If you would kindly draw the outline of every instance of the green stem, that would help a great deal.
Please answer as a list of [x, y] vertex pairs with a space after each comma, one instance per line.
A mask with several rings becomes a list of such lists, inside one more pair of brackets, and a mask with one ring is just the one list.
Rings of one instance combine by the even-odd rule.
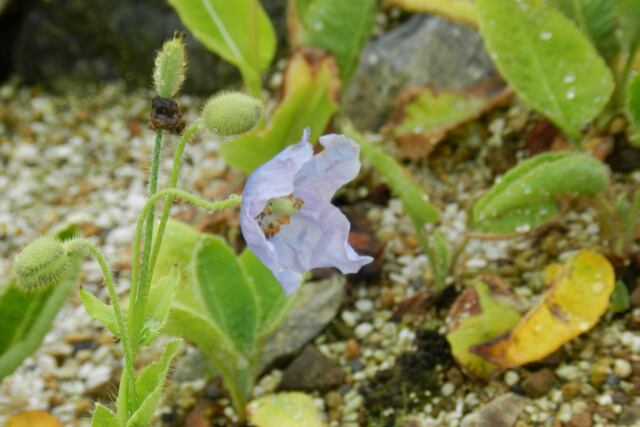
[[[128, 332], [126, 326], [126, 321], [123, 313], [120, 304], [111, 273], [101, 251], [95, 245], [89, 241], [84, 239], [75, 239], [64, 243], [68, 252], [73, 252], [83, 250], [89, 251], [94, 257], [101, 268], [108, 291], [120, 336], [125, 353], [125, 369], [127, 370], [129, 379], [133, 381], [135, 377], [134, 355], [128, 337]], [[130, 389], [128, 394], [135, 399], [135, 386]]]
[[[200, 125], [199, 121], [196, 121], [184, 132], [178, 144], [174, 158], [170, 180], [168, 188], [175, 188], [180, 174], [182, 160], [184, 149], [186, 145], [194, 134], [200, 129]], [[166, 201], [158, 228], [149, 263], [149, 272], [148, 277], [152, 279], [160, 248], [161, 243], [162, 241], [173, 203], [173, 198], [166, 199]]]
[[[197, 206], [211, 211], [220, 210], [236, 206], [241, 203], [242, 197], [238, 195], [233, 195], [226, 199], [217, 201], [210, 202], [189, 193], [183, 190], [172, 188], [167, 188], [156, 193], [148, 199], [139, 215], [134, 236], [133, 257], [132, 266], [138, 265], [139, 259], [140, 247], [143, 223], [149, 212], [154, 206], [157, 201], [162, 198], [167, 198], [167, 202], [174, 198], [178, 198]], [[134, 326], [132, 328], [130, 324], [130, 331], [133, 331], [132, 336], [138, 337], [143, 325], [144, 319], [144, 312], [140, 311], [138, 306], [132, 307], [129, 311], [130, 319]], [[157, 233], [157, 240], [161, 240], [161, 234]], [[140, 305], [145, 305], [147, 301], [139, 301]], [[139, 286], [146, 286], [141, 281]], [[149, 292], [141, 293], [141, 295], [145, 295]]]
[[616, 88], [615, 100], [616, 104], [619, 108], [624, 108], [626, 101], [625, 95], [626, 95], [627, 88], [635, 60], [640, 46], [640, 42], [635, 42], [631, 47], [619, 82]]
[[[149, 288], [147, 279], [149, 270], [149, 257], [151, 252], [153, 237], [153, 232], [155, 213], [154, 205], [153, 204], [145, 216], [146, 226], [144, 234], [144, 245], [141, 266], [141, 271], [134, 287], [134, 279], [132, 276], [132, 286], [131, 291], [132, 299], [130, 305], [136, 309], [129, 309], [129, 318], [130, 322], [129, 327], [133, 345], [137, 352], [139, 335], [141, 325], [135, 322], [136, 317], [144, 319], [146, 311], [146, 302]], [[157, 192], [157, 187], [163, 132], [162, 130], [157, 130], [156, 135], [152, 159], [148, 196], [151, 197]]]

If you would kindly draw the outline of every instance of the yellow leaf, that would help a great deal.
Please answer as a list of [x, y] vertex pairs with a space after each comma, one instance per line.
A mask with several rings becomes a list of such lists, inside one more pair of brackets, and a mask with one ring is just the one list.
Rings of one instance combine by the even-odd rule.
[[289, 392], [264, 396], [249, 403], [248, 408], [249, 417], [251, 424], [260, 427], [324, 427], [320, 414], [311, 397], [303, 393], [297, 392]]
[[615, 280], [613, 268], [607, 259], [598, 253], [587, 251], [581, 251], [559, 268], [552, 266], [545, 274], [545, 278], [552, 278], [554, 282], [538, 305], [528, 312], [510, 333], [489, 342], [472, 347], [472, 351], [504, 369], [520, 366], [543, 358], [551, 354], [570, 340], [592, 328], [607, 309]]
[[10, 418], [5, 425], [5, 427], [62, 427], [62, 425], [54, 416], [43, 410], [27, 410]]
[[476, 28], [478, 26], [475, 6], [472, 0], [387, 0], [387, 6], [397, 6], [407, 11], [440, 15], [457, 22]]

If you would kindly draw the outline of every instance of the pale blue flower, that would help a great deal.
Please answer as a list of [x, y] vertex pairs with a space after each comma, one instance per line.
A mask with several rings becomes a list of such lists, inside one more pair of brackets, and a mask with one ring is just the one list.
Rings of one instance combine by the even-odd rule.
[[[331, 200], [338, 188], [355, 178], [360, 170], [359, 146], [345, 136], [332, 134], [321, 137], [319, 142], [325, 149], [315, 156], [306, 130], [302, 141], [287, 148], [252, 173], [245, 184], [240, 216], [241, 229], [249, 248], [273, 273], [288, 294], [293, 293], [299, 286], [304, 272], [315, 268], [336, 267], [343, 273], [353, 273], [372, 261], [371, 257], [358, 255], [348, 243], [350, 224], [340, 210], [331, 204]], [[282, 210], [275, 212], [280, 201], [293, 207], [290, 214], [282, 214]]]

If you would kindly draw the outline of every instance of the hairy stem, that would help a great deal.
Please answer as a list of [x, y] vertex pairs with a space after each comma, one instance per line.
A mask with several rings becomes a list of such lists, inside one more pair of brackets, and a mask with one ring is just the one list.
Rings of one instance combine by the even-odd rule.
[[[199, 121], [196, 121], [184, 132], [182, 137], [178, 144], [174, 158], [170, 180], [168, 188], [176, 188], [181, 168], [183, 153], [186, 145], [194, 134], [200, 129], [200, 125]], [[171, 208], [173, 204], [173, 198], [166, 199], [166, 201], [158, 228], [149, 263], [149, 281], [152, 278], [159, 251], [169, 217]]]
[[[128, 331], [126, 325], [126, 320], [122, 311], [111, 273], [101, 251], [91, 242], [85, 239], [73, 239], [64, 244], [68, 252], [73, 252], [85, 250], [91, 253], [98, 263], [102, 271], [105, 282], [106, 283], [113, 310], [122, 343], [125, 353], [125, 368], [128, 373], [128, 377], [132, 383], [135, 378], [135, 371], [134, 362], [135, 358], [134, 353], [128, 338]], [[128, 395], [135, 399], [136, 394], [135, 387], [133, 383], [133, 387], [129, 386]]]

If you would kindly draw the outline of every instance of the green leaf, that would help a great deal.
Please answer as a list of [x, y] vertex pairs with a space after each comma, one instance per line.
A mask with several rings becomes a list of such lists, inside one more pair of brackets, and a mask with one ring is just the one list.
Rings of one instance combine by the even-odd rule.
[[253, 401], [249, 404], [250, 418], [251, 424], [260, 427], [322, 427], [325, 425], [322, 417], [316, 406], [312, 397], [306, 394], [299, 392], [288, 392], [284, 393], [270, 394], [259, 398]]
[[222, 240], [214, 236], [204, 236], [194, 251], [193, 268], [197, 292], [201, 297], [210, 317], [230, 339], [242, 354], [249, 355], [254, 351], [254, 344], [258, 322], [258, 312], [255, 294], [251, 284], [233, 250]]
[[177, 340], [168, 344], [163, 355], [160, 360], [149, 365], [143, 369], [136, 381], [136, 388], [140, 396], [144, 396], [144, 399], [128, 421], [126, 427], [140, 427], [150, 425], [161, 397], [166, 376], [171, 362], [180, 348], [181, 342]]
[[629, 88], [629, 95], [627, 107], [627, 114], [631, 122], [634, 134], [630, 141], [633, 145], [640, 146], [640, 73], [633, 80]]
[[161, 279], [153, 283], [150, 289], [148, 304], [150, 308], [145, 324], [144, 330], [142, 336], [142, 345], [148, 345], [156, 338], [165, 324], [169, 315], [170, 307], [180, 281], [180, 271], [178, 267], [174, 266], [169, 274]]
[[609, 69], [585, 36], [567, 17], [541, 0], [477, 0], [476, 5], [482, 34], [488, 50], [502, 75], [522, 99], [534, 109], [547, 116], [571, 138], [576, 139], [580, 137], [581, 127], [590, 122], [606, 105], [614, 88], [613, 78]]
[[[488, 378], [498, 370], [497, 366], [472, 353], [470, 350], [473, 346], [493, 339], [508, 331], [517, 324], [521, 317], [519, 312], [512, 303], [494, 297], [485, 283], [478, 282], [474, 284], [476, 298], [480, 307], [479, 313], [471, 310], [469, 317], [464, 317], [447, 335], [447, 339], [451, 346], [453, 356], [466, 372], [480, 378]], [[473, 304], [467, 300], [463, 300], [468, 307]]]
[[152, 284], [171, 274], [175, 266], [179, 268], [180, 281], [183, 285], [190, 283], [192, 278], [191, 263], [193, 251], [201, 235], [202, 234], [189, 225], [177, 220], [169, 220], [167, 224], [158, 256]]
[[97, 320], [107, 327], [108, 329], [115, 337], [120, 337], [115, 316], [112, 306], [104, 303], [92, 294], [81, 288], [79, 291], [79, 295], [86, 312], [93, 318]]
[[259, 312], [258, 325], [259, 334], [263, 335], [275, 329], [289, 306], [289, 301], [282, 287], [269, 269], [247, 248], [244, 250], [239, 259], [253, 285], [257, 299], [257, 307]]
[[175, 8], [184, 24], [194, 35], [201, 42], [209, 49], [239, 68], [242, 73], [245, 84], [254, 95], [260, 93], [261, 87], [261, 74], [270, 64], [275, 53], [276, 43], [275, 32], [267, 15], [257, 0], [169, 0], [170, 4]]
[[73, 254], [67, 273], [61, 282], [41, 294], [24, 294], [18, 291], [12, 280], [0, 286], [0, 379], [10, 374], [29, 356], [39, 348], [55, 317], [74, 287], [81, 265], [81, 257]]
[[629, 294], [625, 285], [622, 281], [618, 280], [615, 284], [613, 291], [610, 298], [610, 308], [611, 312], [616, 313], [620, 313], [624, 312], [630, 308]]
[[297, 0], [298, 13], [303, 29], [302, 40], [305, 45], [322, 48], [334, 54], [338, 64], [342, 81], [346, 84], [357, 67], [362, 47], [371, 34], [377, 9], [377, 0]]
[[96, 403], [91, 422], [92, 427], [120, 427], [120, 424], [116, 414], [100, 403]]
[[615, 1], [609, 0], [550, 0], [550, 3], [561, 11], [579, 27], [597, 49], [601, 56], [608, 59], [614, 56], [619, 51], [619, 44], [616, 35], [616, 10]]
[[609, 176], [608, 168], [599, 161], [585, 154], [565, 152], [552, 152], [536, 156], [522, 162], [512, 169], [482, 197], [473, 206], [470, 222], [472, 227], [484, 232], [495, 233], [510, 233], [530, 230], [544, 224], [558, 214], [557, 198], [567, 194], [579, 194], [585, 196], [593, 196], [604, 190], [608, 182]]
[[326, 127], [331, 117], [337, 109], [336, 105], [329, 95], [329, 85], [330, 77], [327, 71], [323, 71], [313, 80], [306, 83], [284, 99], [275, 112], [269, 125], [250, 132], [232, 141], [223, 143], [220, 150], [228, 164], [244, 172], [250, 172], [276, 155], [286, 147], [301, 140], [304, 129], [309, 127], [311, 131], [311, 141], [316, 141]]
[[371, 143], [362, 135], [357, 132], [349, 123], [343, 127], [343, 132], [357, 143], [360, 147], [362, 157], [368, 161], [378, 173], [386, 179], [393, 193], [401, 199], [405, 210], [413, 223], [423, 248], [427, 252], [429, 245], [424, 229], [425, 224], [438, 222], [439, 214], [435, 207], [428, 202], [424, 192], [404, 169], [393, 158]]
[[625, 48], [629, 50], [633, 49], [640, 41], [640, 25], [637, 24], [640, 22], [640, 0], [616, 0], [615, 3], [617, 10], [617, 16], [619, 24], [621, 41]]
[[477, 27], [477, 16], [473, 0], [388, 0], [387, 3], [390, 6], [397, 6], [407, 11], [420, 13], [441, 15], [451, 20], [473, 27]]
[[430, 263], [431, 271], [435, 282], [438, 288], [443, 289], [446, 284], [446, 279], [451, 266], [451, 257], [448, 244], [447, 243], [443, 233], [439, 231], [434, 231], [428, 238], [429, 250], [427, 253]]

